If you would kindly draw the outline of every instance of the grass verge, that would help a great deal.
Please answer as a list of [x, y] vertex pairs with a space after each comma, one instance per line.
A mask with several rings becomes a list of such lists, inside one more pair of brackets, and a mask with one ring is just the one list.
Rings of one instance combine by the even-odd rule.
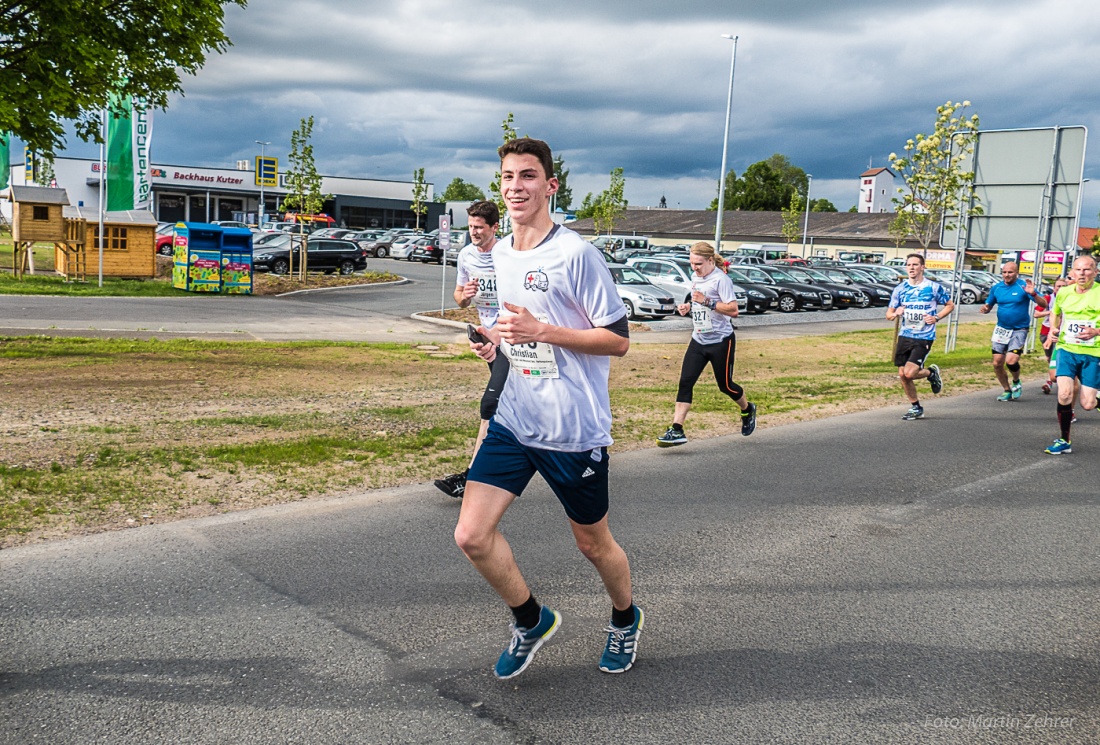
[[[463, 467], [470, 455], [486, 371], [484, 365], [462, 348], [392, 344], [220, 342], [24, 337], [0, 339], [0, 546], [339, 493], [421, 482]], [[867, 331], [820, 337], [739, 342], [736, 377], [759, 407], [761, 428], [904, 402], [890, 357], [891, 333]], [[612, 364], [611, 393], [617, 451], [649, 447], [671, 418], [683, 345], [638, 345]], [[947, 356], [938, 345], [931, 358], [944, 369], [947, 396], [995, 386], [987, 347], [992, 324], [962, 324], [957, 351]], [[705, 374], [698, 384], [689, 427], [692, 439], [734, 433], [740, 426], [732, 405]], [[1041, 375], [1046, 361], [1041, 354], [1024, 357], [1024, 375]], [[941, 395], [934, 406], [953, 405]]]

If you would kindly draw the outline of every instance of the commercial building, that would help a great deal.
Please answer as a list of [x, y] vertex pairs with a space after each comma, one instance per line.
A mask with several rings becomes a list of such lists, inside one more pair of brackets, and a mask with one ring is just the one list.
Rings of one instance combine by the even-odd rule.
[[[261, 192], [251, 161], [239, 161], [236, 170], [162, 164], [152, 164], [152, 212], [160, 222], [210, 222], [220, 220], [230, 220], [257, 223]], [[413, 182], [322, 176], [321, 192], [332, 195], [322, 210], [333, 217], [339, 225], [355, 228], [416, 227], [417, 220], [412, 208]], [[72, 206], [97, 209], [99, 204], [100, 164], [96, 159], [58, 158], [53, 163], [57, 186], [66, 189]], [[266, 215], [273, 216], [282, 212], [282, 202], [288, 192], [285, 186], [285, 174], [278, 173], [278, 186], [264, 186], [263, 195]], [[445, 205], [427, 200], [427, 212], [420, 216], [419, 225], [429, 230], [437, 226], [439, 216], [444, 213]], [[18, 187], [26, 184], [26, 174], [21, 164], [13, 164], [11, 171], [11, 182]], [[427, 199], [432, 200], [433, 184], [427, 184]]]

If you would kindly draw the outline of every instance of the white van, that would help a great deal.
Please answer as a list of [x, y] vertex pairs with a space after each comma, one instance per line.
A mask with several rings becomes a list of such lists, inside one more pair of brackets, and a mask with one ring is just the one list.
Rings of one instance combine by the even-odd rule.
[[634, 252], [650, 252], [649, 238], [644, 236], [604, 235], [593, 239], [592, 244], [601, 250], [610, 255], [618, 262], [623, 262]]
[[743, 244], [733, 252], [732, 256], [737, 257], [742, 257], [757, 258], [766, 263], [771, 263], [785, 259], [790, 258], [786, 244]]

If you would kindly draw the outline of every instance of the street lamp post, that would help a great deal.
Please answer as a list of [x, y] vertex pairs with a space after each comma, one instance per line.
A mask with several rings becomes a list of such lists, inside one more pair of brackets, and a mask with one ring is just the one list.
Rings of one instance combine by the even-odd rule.
[[[262, 178], [257, 179], [260, 183], [260, 194], [258, 216], [258, 227], [262, 228], [264, 223], [265, 207], [264, 186]], [[261, 163], [263, 163], [265, 153], [264, 149], [266, 145], [270, 145], [272, 143], [257, 140], [256, 143], [261, 145]]]
[[732, 103], [732, 95], [738, 36], [722, 34], [721, 37], [733, 41], [729, 79], [726, 116], [723, 143], [717, 214], [716, 219], [715, 250], [720, 253], [723, 226], [725, 184], [727, 165], [728, 142]]
[[805, 214], [802, 247], [802, 258], [806, 258], [806, 246], [808, 227], [808, 219], [810, 211], [810, 207], [811, 203], [810, 196], [812, 184], [812, 175], [807, 173], [808, 182], [806, 196], [806, 210]]

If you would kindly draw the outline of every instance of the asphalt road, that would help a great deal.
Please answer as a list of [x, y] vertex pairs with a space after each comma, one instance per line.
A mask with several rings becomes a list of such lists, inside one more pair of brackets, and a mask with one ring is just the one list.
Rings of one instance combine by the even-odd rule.
[[1094, 743], [1100, 740], [1100, 575], [1098, 470], [1100, 414], [1083, 414], [1075, 430], [1075, 453], [1055, 459], [1040, 452], [1054, 435], [1053, 402], [1029, 382], [1019, 403], [997, 404], [992, 392], [926, 401], [927, 419], [902, 423], [901, 406], [685, 445], [616, 455], [612, 458], [612, 527], [632, 559], [637, 601], [647, 612], [637, 665], [627, 675], [607, 676], [596, 669], [609, 607], [595, 573], [573, 546], [561, 510], [540, 480], [512, 507], [503, 526], [537, 595], [563, 613], [563, 628], [522, 676], [507, 683], [494, 680], [489, 669], [507, 640], [508, 613], [458, 552], [451, 538], [459, 504], [424, 484], [8, 550], [0, 552], [0, 743], [150, 743]]

